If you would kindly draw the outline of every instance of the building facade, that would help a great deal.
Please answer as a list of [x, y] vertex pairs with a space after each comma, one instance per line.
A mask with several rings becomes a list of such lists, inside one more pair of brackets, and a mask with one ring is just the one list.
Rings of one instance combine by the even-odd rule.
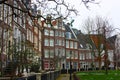
[[[33, 8], [32, 10], [31, 1], [29, 0], [10, 0], [8, 1], [3, 2], [5, 3], [0, 4], [0, 38], [0, 47], [1, 45], [0, 51], [0, 55], [1, 59], [0, 60], [1, 64], [0, 69], [5, 68], [3, 72], [2, 70], [1, 73], [6, 71], [7, 72], [5, 67], [12, 63], [13, 65], [15, 62], [16, 66], [16, 67], [13, 72], [16, 71], [18, 72], [16, 73], [23, 73], [23, 70], [29, 66], [27, 66], [25, 65], [31, 64], [31, 60], [34, 60], [34, 56], [38, 56], [36, 57], [39, 58], [41, 57], [41, 36], [40, 25], [38, 19], [35, 18], [30, 15], [35, 15], [34, 13], [36, 12], [36, 8]], [[2, 56], [5, 55], [5, 57]], [[18, 68], [18, 70], [15, 69]], [[28, 68], [27, 71], [28, 73]]]

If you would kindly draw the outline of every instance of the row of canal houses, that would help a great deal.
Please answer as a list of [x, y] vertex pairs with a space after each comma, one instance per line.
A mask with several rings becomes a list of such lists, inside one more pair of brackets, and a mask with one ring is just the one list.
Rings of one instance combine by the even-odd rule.
[[[5, 4], [0, 4], [0, 54], [1, 56], [0, 60], [2, 64], [1, 64], [0, 68], [6, 67], [7, 63], [7, 62], [14, 61], [19, 61], [20, 63], [19, 67], [23, 67], [25, 64], [29, 64], [33, 62], [39, 62], [40, 64], [40, 70], [45, 70], [66, 69], [70, 69], [70, 60], [72, 65], [72, 69], [80, 70], [83, 69], [87, 69], [85, 70], [91, 69], [94, 64], [95, 68], [99, 68], [99, 63], [97, 47], [98, 46], [97, 37], [99, 36], [102, 38], [101, 43], [101, 48], [105, 43], [107, 47], [108, 58], [110, 62], [110, 67], [114, 67], [116, 62], [117, 63], [119, 62], [113, 58], [117, 53], [115, 55], [115, 42], [116, 37], [107, 39], [102, 36], [102, 34], [89, 34], [91, 35], [84, 34], [80, 31], [81, 30], [73, 29], [69, 23], [66, 24], [61, 17], [58, 18], [54, 20], [52, 20], [50, 15], [47, 15], [45, 20], [41, 19], [41, 17], [35, 17], [41, 15], [39, 10], [38, 12], [35, 5], [32, 5], [35, 7], [31, 8], [30, 9], [31, 4], [30, 6], [31, 1], [29, 0], [9, 0], [4, 3]], [[105, 58], [105, 53], [103, 49], [101, 60], [101, 66], [104, 66]], [[106, 40], [106, 43], [103, 42]], [[10, 6], [14, 5], [14, 7]]]

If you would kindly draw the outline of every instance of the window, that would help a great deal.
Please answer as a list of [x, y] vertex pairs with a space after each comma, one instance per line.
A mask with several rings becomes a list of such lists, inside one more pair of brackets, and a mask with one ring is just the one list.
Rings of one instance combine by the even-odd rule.
[[45, 58], [49, 58], [49, 50], [44, 49], [46, 50], [44, 50], [45, 55], [44, 56]]
[[89, 59], [92, 59], [92, 53], [89, 53]]
[[66, 58], [70, 58], [70, 51], [67, 50], [66, 53]]
[[66, 32], [65, 35], [66, 33], [66, 38], [69, 39], [71, 39], [72, 35], [71, 32]]
[[66, 45], [65, 44], [64, 40], [62, 40], [62, 46]]
[[74, 54], [76, 60], [77, 58], [78, 60], [78, 53], [79, 52], [75, 51], [75, 56]]
[[3, 13], [2, 9], [3, 9], [2, 5], [0, 5], [0, 19], [2, 19], [2, 15]]
[[58, 48], [55, 48], [55, 56], [58, 56]]
[[51, 27], [51, 24], [47, 24], [48, 27]]
[[86, 57], [86, 59], [89, 59], [89, 54], [87, 52]]
[[54, 36], [54, 31], [52, 30], [50, 30], [50, 36]]
[[59, 44], [61, 47], [62, 43], [62, 42], [63, 41], [59, 40]]
[[55, 41], [55, 45], [58, 45], [59, 44], [59, 40], [57, 38]]
[[74, 42], [74, 49], [77, 49], [77, 42]]
[[50, 50], [50, 58], [54, 58], [54, 50]]
[[50, 46], [54, 46], [54, 40], [52, 39], [50, 39]]
[[73, 48], [73, 41], [70, 41], [70, 48]]
[[59, 37], [61, 37], [61, 31], [58, 32]]
[[62, 37], [64, 37], [64, 32], [62, 32]]
[[49, 40], [47, 39], [45, 39], [44, 45], [47, 46], [49, 46]]
[[85, 58], [84, 54], [82, 54], [84, 53], [80, 54], [79, 58], [80, 56], [80, 60], [84, 60]]
[[69, 69], [69, 64], [70, 63], [66, 62], [66, 68]]
[[55, 36], [58, 36], [58, 31], [55, 31]]
[[65, 50], [66, 49], [62, 48], [62, 53], [61, 51], [63, 57], [64, 55], [65, 57]]
[[77, 64], [78, 66], [77, 62], [74, 62], [73, 64], [73, 68], [76, 69], [77, 69]]
[[45, 35], [49, 35], [49, 31], [46, 29], [45, 28], [44, 33]]
[[66, 41], [66, 48], [69, 48], [69, 41]]

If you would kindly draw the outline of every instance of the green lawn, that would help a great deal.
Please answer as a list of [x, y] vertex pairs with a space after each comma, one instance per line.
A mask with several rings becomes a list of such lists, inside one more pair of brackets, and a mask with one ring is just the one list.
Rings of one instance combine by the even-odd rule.
[[105, 74], [105, 71], [95, 71], [81, 72], [77, 72], [76, 74], [80, 79], [81, 80], [120, 80], [120, 71], [112, 70], [114, 71], [108, 71], [108, 75]]

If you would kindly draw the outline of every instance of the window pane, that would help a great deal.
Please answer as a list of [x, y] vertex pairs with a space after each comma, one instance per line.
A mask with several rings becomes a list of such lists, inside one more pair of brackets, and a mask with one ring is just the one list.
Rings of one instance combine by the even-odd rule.
[[70, 58], [70, 51], [67, 50], [66, 53], [66, 58]]
[[64, 37], [64, 32], [62, 32], [62, 37]]
[[78, 59], [78, 53], [79, 52], [75, 51], [75, 59]]
[[57, 38], [55, 41], [55, 45], [58, 45], [59, 44], [59, 40]]
[[58, 31], [55, 31], [55, 36], [58, 36]]
[[54, 50], [50, 50], [50, 58], [53, 58], [54, 56]]
[[61, 37], [61, 31], [58, 32], [59, 37]]
[[77, 42], [74, 42], [74, 49], [77, 49]]
[[73, 48], [73, 41], [70, 41], [70, 48]]
[[69, 69], [69, 64], [70, 63], [66, 62], [66, 68]]
[[66, 48], [69, 48], [69, 41], [66, 41]]
[[45, 58], [49, 58], [49, 50], [45, 50], [44, 52], [45, 54]]
[[54, 40], [52, 39], [50, 39], [50, 46], [54, 46]]
[[45, 28], [44, 33], [45, 35], [49, 35], [49, 31], [46, 29]]
[[49, 40], [47, 39], [45, 39], [44, 45], [47, 46], [49, 46]]
[[51, 30], [50, 32], [50, 36], [54, 36], [54, 31]]
[[59, 42], [60, 47], [62, 43], [60, 39]]
[[62, 46], [66, 45], [65, 44], [64, 40], [62, 40]]

